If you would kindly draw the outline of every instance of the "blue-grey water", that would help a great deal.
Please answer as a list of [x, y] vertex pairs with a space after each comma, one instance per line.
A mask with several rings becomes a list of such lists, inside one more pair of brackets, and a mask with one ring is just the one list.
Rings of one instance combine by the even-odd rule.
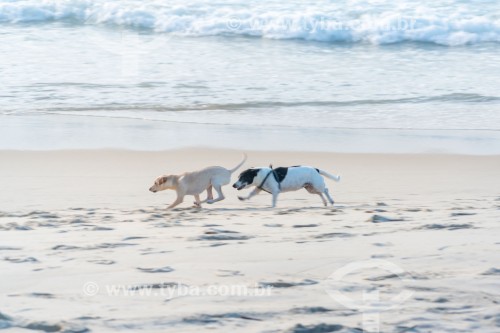
[[311, 3], [300, 1], [188, 1], [23, 1], [0, 1], [0, 149], [102, 148], [163, 149], [191, 145], [255, 148], [332, 150], [337, 151], [393, 151], [499, 153], [500, 109], [500, 4], [495, 1], [442, 0], [425, 3], [409, 0], [394, 3], [389, 1], [322, 1]]

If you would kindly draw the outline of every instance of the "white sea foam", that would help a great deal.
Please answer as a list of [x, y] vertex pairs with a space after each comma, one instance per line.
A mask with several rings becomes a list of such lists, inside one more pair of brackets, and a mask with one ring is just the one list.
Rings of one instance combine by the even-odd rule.
[[413, 0], [397, 1], [369, 0], [319, 1], [311, 4], [295, 1], [280, 2], [276, 1], [218, 1], [196, 0], [187, 3], [179, 0], [169, 1], [154, 0], [146, 2], [138, 0], [119, 1], [101, 0], [6, 0], [0, 2], [0, 24], [36, 24], [62, 21], [67, 23], [115, 27], [147, 29], [156, 32], [192, 36], [235, 35], [261, 37], [271, 39], [294, 39], [329, 42], [385, 44], [407, 42], [421, 42], [452, 46], [489, 42], [500, 42], [500, 17], [494, 13], [500, 12], [500, 4], [495, 1], [470, 2], [457, 0], [440, 0], [425, 5]]

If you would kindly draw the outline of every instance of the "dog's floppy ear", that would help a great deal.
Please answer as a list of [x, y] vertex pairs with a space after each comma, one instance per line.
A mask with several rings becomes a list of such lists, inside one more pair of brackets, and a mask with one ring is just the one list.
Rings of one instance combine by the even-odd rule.
[[158, 185], [162, 185], [163, 184], [168, 180], [168, 176], [161, 176], [163, 177], [159, 177], [158, 181]]

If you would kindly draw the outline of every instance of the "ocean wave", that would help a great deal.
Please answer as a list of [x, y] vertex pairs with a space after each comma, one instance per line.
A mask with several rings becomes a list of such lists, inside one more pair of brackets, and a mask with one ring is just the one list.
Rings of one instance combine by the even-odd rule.
[[342, 107], [357, 107], [361, 106], [419, 104], [432, 103], [472, 103], [476, 105], [479, 103], [500, 103], [500, 97], [475, 94], [454, 93], [450, 94], [431, 96], [414, 97], [394, 99], [372, 99], [360, 100], [338, 101], [294, 101], [290, 102], [278, 101], [256, 101], [237, 103], [214, 103], [187, 105], [177, 105], [173, 106], [161, 105], [153, 105], [145, 104], [141, 105], [119, 104], [117, 103], [111, 104], [81, 107], [73, 107], [51, 108], [40, 111], [55, 112], [63, 111], [68, 113], [110, 111], [143, 111], [166, 112], [199, 111], [232, 111], [262, 109], [279, 109], [309, 107], [331, 108]]
[[367, 0], [320, 1], [310, 4], [294, 1], [283, 3], [276, 0], [263, 2], [255, 1], [218, 1], [196, 0], [191, 2], [154, 0], [146, 2], [136, 0], [120, 1], [98, 0], [0, 0], [0, 24], [34, 24], [60, 22], [82, 25], [96, 25], [111, 28], [144, 29], [157, 33], [165, 33], [183, 36], [248, 36], [272, 39], [294, 39], [325, 42], [388, 44], [407, 42], [423, 42], [451, 46], [489, 42], [500, 43], [500, 18], [496, 13], [500, 12], [500, 3], [486, 0], [480, 2], [456, 0], [440, 0], [424, 5], [414, 0], [405, 0], [395, 4], [391, 1]]

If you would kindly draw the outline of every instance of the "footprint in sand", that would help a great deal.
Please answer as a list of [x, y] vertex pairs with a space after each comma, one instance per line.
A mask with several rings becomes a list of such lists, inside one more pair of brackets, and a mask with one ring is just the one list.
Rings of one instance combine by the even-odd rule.
[[376, 242], [378, 243], [373, 243], [374, 246], [380, 247], [393, 246], [393, 244], [389, 242], [382, 243], [380, 242]]
[[79, 325], [75, 325], [67, 323], [61, 324], [51, 324], [43, 321], [37, 322], [30, 322], [26, 319], [22, 318], [17, 319], [10, 316], [4, 314], [0, 312], [0, 329], [16, 328], [20, 328], [23, 332], [26, 330], [46, 332], [55, 332], [78, 333], [85, 333], [91, 331], [87, 328]]
[[199, 325], [211, 324], [216, 323], [221, 324], [223, 319], [238, 319], [249, 320], [260, 321], [263, 319], [256, 318], [256, 314], [248, 314], [233, 312], [234, 313], [217, 314], [215, 315], [203, 314], [184, 318], [181, 320], [185, 323]]
[[355, 236], [353, 234], [345, 233], [324, 233], [326, 234], [322, 234], [314, 236], [314, 238], [320, 239], [337, 238], [344, 238], [351, 237]]
[[96, 260], [88, 260], [88, 262], [97, 264], [102, 265], [111, 265], [116, 263], [115, 261], [111, 260], [107, 260], [101, 259], [103, 260], [98, 259]]
[[146, 239], [149, 237], [134, 236], [130, 236], [132, 237], [127, 237], [122, 240], [123, 241], [135, 240], [142, 239]]
[[430, 308], [426, 310], [428, 312], [442, 314], [459, 314], [475, 312], [477, 311], [476, 308], [471, 305], [463, 305], [465, 306], [453, 307], [442, 307]]
[[219, 229], [213, 228], [208, 229], [210, 230], [205, 231], [205, 234], [213, 234], [230, 233], [237, 233], [239, 232], [229, 230]]
[[197, 240], [198, 240], [220, 241], [237, 240], [247, 240], [251, 238], [253, 238], [252, 237], [244, 235], [236, 235], [220, 234], [217, 234], [213, 235], [203, 235], [197, 238]]
[[32, 211], [32, 212], [28, 214], [28, 216], [32, 216], [34, 218], [54, 219], [58, 219], [59, 217], [58, 215], [43, 211]]
[[450, 216], [452, 217], [467, 216], [476, 215], [476, 213], [464, 212], [454, 212], [456, 213], [451, 213]]
[[416, 279], [423, 280], [427, 278], [420, 276], [419, 276], [415, 274], [412, 274], [408, 272], [403, 272], [405, 273], [397, 274], [392, 274], [377, 276], [365, 278], [365, 280], [370, 281], [381, 281], [393, 279], [399, 279], [403, 278], [408, 279]]
[[217, 247], [227, 245], [230, 243], [226, 243], [220, 242], [218, 243], [214, 243], [209, 246], [212, 247]]
[[145, 284], [134, 286], [129, 288], [129, 290], [133, 290], [150, 289], [159, 289], [177, 287], [187, 287], [187, 285], [175, 282], [165, 282], [161, 283]]
[[264, 224], [265, 227], [281, 227], [284, 225], [282, 224], [275, 223], [273, 224]]
[[[146, 251], [143, 253], [140, 254], [142, 255], [146, 255], [159, 254], [170, 253], [174, 251], [170, 250], [154, 251], [150, 251], [155, 249], [148, 248], [146, 249], [142, 249], [139, 251]], [[148, 251], [150, 252], [145, 252]]]
[[143, 272], [152, 273], [168, 273], [174, 271], [174, 269], [168, 266], [164, 266], [166, 267], [156, 268], [144, 268], [138, 267], [137, 269]]
[[318, 283], [318, 282], [313, 280], [307, 279], [304, 280], [299, 282], [288, 282], [280, 280], [273, 282], [261, 282], [258, 284], [262, 287], [283, 288], [287, 288], [299, 286], [303, 286], [314, 285]]
[[22, 248], [17, 247], [1, 246], [0, 247], [0, 251], [11, 251], [22, 250]]
[[211, 228], [209, 230], [205, 231], [204, 235], [199, 236], [197, 239], [198, 240], [223, 241], [232, 240], [247, 240], [253, 237], [245, 235], [243, 235], [235, 231], [221, 229]]
[[404, 221], [404, 219], [402, 218], [392, 218], [380, 215], [373, 215], [369, 221], [373, 222], [373, 223], [392, 222], [397, 222]]
[[11, 230], [27, 231], [32, 230], [32, 228], [28, 226], [24, 225], [20, 225], [16, 223], [9, 223], [4, 226], [0, 226], [0, 230], [8, 231]]
[[91, 230], [94, 231], [109, 231], [114, 230], [114, 228], [104, 227], [98, 226], [93, 227]]
[[[318, 324], [306, 325], [301, 324], [297, 324], [293, 327], [286, 331], [286, 333], [308, 333], [329, 332], [333, 332], [344, 331], [345, 326], [338, 324], [329, 324], [322, 323]], [[352, 329], [347, 328], [344, 332], [362, 332], [362, 330], [356, 328]]]
[[102, 244], [98, 244], [90, 246], [82, 247], [67, 245], [59, 245], [52, 247], [52, 250], [93, 250], [100, 249], [117, 248], [119, 247], [134, 246], [138, 244], [130, 243], [100, 243]]
[[32, 257], [6, 257], [2, 260], [8, 261], [14, 263], [37, 263], [39, 262], [36, 258]]
[[370, 257], [374, 259], [378, 259], [389, 258], [394, 257], [393, 255], [389, 254], [375, 254]]
[[319, 306], [315, 306], [317, 307], [306, 307], [294, 308], [290, 310], [291, 313], [296, 314], [308, 314], [325, 313], [329, 312], [334, 311], [334, 310], [326, 308]]
[[500, 269], [496, 268], [490, 268], [490, 269], [482, 273], [481, 275], [500, 275]]
[[435, 303], [448, 303], [449, 301], [448, 299], [443, 297], [440, 297], [432, 301]]
[[240, 272], [241, 271], [233, 270], [229, 270], [219, 269], [218, 271], [221, 273], [217, 273], [217, 276], [224, 277], [243, 276], [245, 275]]
[[31, 297], [40, 298], [49, 299], [53, 299], [57, 297], [53, 294], [48, 293], [44, 293], [32, 292], [34, 293], [26, 294], [26, 296]]
[[474, 229], [477, 227], [475, 227], [471, 224], [450, 224], [446, 225], [440, 224], [428, 224], [423, 226], [416, 228], [416, 230], [443, 230], [451, 230], [470, 229]]

